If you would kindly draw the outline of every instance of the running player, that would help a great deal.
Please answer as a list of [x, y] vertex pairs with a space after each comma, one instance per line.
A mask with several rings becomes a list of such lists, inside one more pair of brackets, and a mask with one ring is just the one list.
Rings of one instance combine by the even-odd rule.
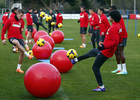
[[56, 11], [56, 15], [57, 13], [56, 19], [56, 23], [55, 30], [58, 29], [59, 29], [58, 26], [59, 23], [63, 23], [63, 17], [61, 13], [57, 10]]
[[86, 48], [86, 38], [85, 34], [87, 33], [88, 21], [88, 15], [85, 11], [85, 7], [83, 6], [81, 6], [80, 11], [81, 9], [80, 18], [78, 21], [78, 24], [80, 21], [80, 32], [82, 40], [82, 45], [80, 45], [80, 48]]
[[[123, 40], [118, 46], [115, 53], [117, 64], [117, 69], [113, 71], [111, 71], [112, 73], [121, 74], [127, 74], [126, 66], [124, 52], [124, 47], [125, 47], [127, 43], [127, 39], [128, 35], [126, 30], [123, 18], [121, 16], [121, 19], [119, 23], [122, 27], [122, 36]], [[116, 6], [111, 6], [109, 9], [109, 11], [116, 10], [117, 10]]]
[[34, 57], [30, 55], [25, 51], [24, 46], [24, 40], [22, 36], [22, 32], [20, 31], [22, 31], [22, 27], [23, 23], [22, 24], [21, 18], [23, 17], [24, 13], [22, 10], [18, 10], [17, 15], [15, 15], [15, 17], [8, 19], [5, 24], [2, 30], [2, 34], [1, 36], [2, 42], [5, 46], [6, 44], [6, 40], [4, 39], [4, 35], [7, 29], [8, 31], [8, 38], [10, 43], [16, 46], [17, 46], [20, 51], [19, 59], [16, 72], [23, 73], [25, 72], [21, 70], [21, 65], [23, 61], [24, 57], [24, 53], [29, 59], [31, 59]]

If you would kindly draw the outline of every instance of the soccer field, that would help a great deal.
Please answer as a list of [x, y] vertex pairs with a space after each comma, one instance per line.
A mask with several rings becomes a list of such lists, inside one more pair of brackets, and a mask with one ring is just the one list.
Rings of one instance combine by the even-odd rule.
[[[135, 35], [135, 20], [129, 20], [128, 29], [128, 38], [127, 45], [125, 49], [125, 54], [127, 67], [128, 75], [120, 75], [112, 74], [111, 71], [115, 69], [116, 69], [116, 61], [114, 56], [110, 59], [107, 60], [101, 68], [101, 72], [104, 84], [106, 88], [106, 92], [95, 92], [91, 90], [95, 88], [98, 86], [94, 74], [92, 70], [92, 66], [94, 62], [95, 58], [90, 58], [77, 63], [76, 63], [70, 71], [66, 73], [62, 73], [61, 76], [62, 80], [60, 89], [51, 97], [43, 99], [44, 100], [140, 100], [140, 78], [139, 80], [140, 72], [140, 49], [139, 45], [140, 39], [136, 36]], [[0, 42], [0, 52], [1, 50], [0, 57], [0, 100], [41, 100], [41, 98], [37, 98], [29, 94], [25, 87], [24, 86], [24, 76], [25, 74], [16, 73], [16, 69], [18, 61], [19, 53], [12, 53], [12, 46], [7, 40], [7, 45], [2, 45], [2, 42]], [[81, 45], [81, 38], [79, 32], [80, 29], [77, 20], [64, 20], [64, 25], [62, 29], [61, 29], [64, 33], [65, 34], [65, 38], [72, 38], [75, 40], [69, 41], [64, 41], [60, 44], [56, 44], [55, 47], [63, 47], [67, 50], [72, 48], [76, 50], [79, 56], [80, 55], [87, 53], [91, 48], [92, 50], [92, 46], [93, 45], [89, 44], [90, 40], [90, 38], [87, 34], [86, 37], [87, 48], [82, 49], [78, 47]], [[22, 65], [22, 69], [25, 71], [32, 65], [38, 62], [38, 61], [35, 57], [31, 60], [30, 60], [26, 57], [25, 57]], [[137, 33], [139, 33], [140, 31], [140, 20], [138, 20], [137, 25]], [[23, 34], [25, 40], [25, 31]], [[43, 30], [41, 26], [39, 30]], [[2, 29], [1, 25], [0, 23], [0, 29]], [[32, 46], [31, 44], [30, 47]]]

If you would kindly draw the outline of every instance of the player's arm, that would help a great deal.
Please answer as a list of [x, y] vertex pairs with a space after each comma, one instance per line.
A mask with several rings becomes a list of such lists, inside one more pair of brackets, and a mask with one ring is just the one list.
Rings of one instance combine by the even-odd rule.
[[89, 19], [88, 18], [88, 14], [85, 14], [85, 27], [89, 26], [88, 25]]
[[92, 23], [90, 24], [93, 26], [97, 26], [99, 24], [99, 20], [98, 16], [94, 16], [94, 19]]
[[57, 15], [56, 20], [56, 26], [59, 22], [59, 15]]
[[105, 19], [103, 20], [105, 24], [106, 28], [105, 28], [104, 32], [105, 34], [110, 27], [110, 24], [107, 18], [103, 18]]
[[112, 48], [119, 45], [119, 31], [116, 29], [114, 28], [116, 27], [112, 28], [109, 32], [110, 37], [111, 35], [112, 41], [113, 42], [106, 44], [104, 44], [104, 48], [107, 49]]
[[6, 41], [4, 37], [5, 34], [10, 25], [10, 19], [8, 19], [5, 24], [3, 28], [2, 27], [2, 32], [1, 36], [2, 42], [5, 46], [6, 45]]

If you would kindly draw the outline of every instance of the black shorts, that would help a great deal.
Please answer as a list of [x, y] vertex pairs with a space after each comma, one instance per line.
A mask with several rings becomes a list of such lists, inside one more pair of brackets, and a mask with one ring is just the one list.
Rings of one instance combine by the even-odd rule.
[[23, 39], [18, 39], [13, 37], [9, 39], [9, 42], [14, 45], [17, 46], [11, 42], [15, 39], [18, 40], [18, 41], [22, 47], [24, 47], [24, 43]]
[[121, 42], [118, 46], [120, 47], [123, 46], [126, 46], [127, 42], [127, 38], [123, 38], [122, 44]]
[[105, 38], [105, 36], [100, 36], [100, 42], [104, 42]]
[[27, 28], [29, 32], [33, 32], [33, 26], [31, 25], [27, 25]]
[[88, 33], [92, 34], [93, 30], [93, 26], [89, 26]]
[[86, 34], [87, 32], [87, 28], [85, 27], [80, 27], [80, 34]]

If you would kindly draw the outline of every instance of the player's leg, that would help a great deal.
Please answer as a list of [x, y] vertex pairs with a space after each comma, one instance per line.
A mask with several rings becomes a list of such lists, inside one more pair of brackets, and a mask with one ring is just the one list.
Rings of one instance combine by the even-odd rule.
[[113, 71], [110, 72], [112, 73], [117, 73], [121, 71], [121, 67], [120, 58], [120, 51], [118, 46], [115, 52], [115, 54], [117, 65], [117, 69]]
[[33, 27], [32, 25], [28, 25], [27, 27], [28, 29], [28, 33], [26, 37], [26, 43], [28, 43], [28, 39], [29, 39], [29, 43], [33, 43], [31, 40], [32, 37]]
[[87, 29], [86, 27], [81, 27], [80, 30], [80, 32], [82, 40], [82, 46], [81, 44], [80, 48], [86, 48], [86, 36], [85, 36]]
[[72, 64], [74, 64], [82, 60], [92, 57], [96, 57], [97, 55], [100, 51], [97, 49], [93, 49], [91, 50], [87, 53], [83, 55], [78, 57], [71, 60]]
[[92, 36], [91, 39], [94, 50], [96, 48], [95, 43], [95, 30], [93, 30], [92, 32]]
[[37, 31], [39, 30], [39, 26], [38, 23], [35, 23]]
[[50, 33], [51, 31], [51, 24], [50, 22], [48, 26], [49, 28], [48, 32]]
[[100, 36], [100, 30], [96, 30], [95, 33], [96, 40], [97, 44], [97, 46], [99, 46]]
[[99, 85], [100, 86], [95, 89], [92, 90], [94, 91], [103, 91], [104, 93], [105, 89], [105, 88], [103, 84], [102, 77], [100, 72], [100, 68], [103, 64], [108, 58], [105, 56], [100, 52], [100, 54], [99, 52], [96, 58], [92, 68], [96, 78], [97, 82]]
[[43, 24], [42, 22], [38, 22], [37, 21], [38, 25], [42, 26], [46, 31], [47, 29]]

